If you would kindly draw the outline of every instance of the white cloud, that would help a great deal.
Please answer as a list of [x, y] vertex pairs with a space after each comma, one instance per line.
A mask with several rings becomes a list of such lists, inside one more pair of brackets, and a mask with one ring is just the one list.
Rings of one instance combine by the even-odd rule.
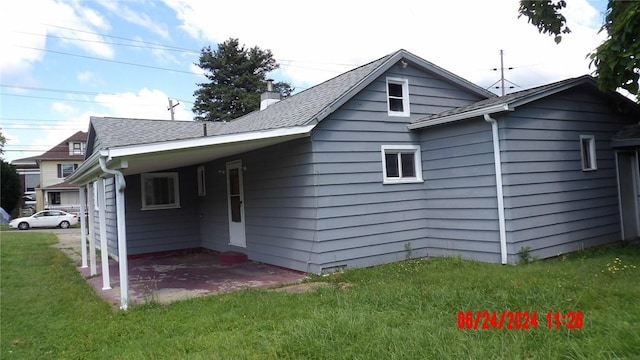
[[73, 107], [67, 104], [59, 102], [56, 102], [52, 104], [52, 109], [55, 113], [68, 116], [73, 114], [76, 113], [76, 109]]
[[[171, 114], [168, 108], [169, 104], [167, 94], [159, 90], [152, 90], [143, 88], [136, 94], [131, 92], [116, 94], [100, 94], [95, 97], [95, 101], [99, 103], [104, 107], [108, 109], [107, 113], [113, 117], [153, 119], [160, 119], [171, 120]], [[193, 120], [192, 114], [184, 108], [184, 104], [181, 103], [174, 108], [174, 116], [175, 120]]]
[[97, 2], [102, 6], [110, 11], [115, 15], [134, 25], [143, 27], [165, 39], [169, 39], [170, 37], [166, 24], [162, 24], [151, 18], [145, 13], [135, 11], [125, 5], [127, 3], [118, 1], [98, 0]]
[[182, 23], [181, 29], [193, 37], [218, 43], [232, 37], [247, 45], [271, 50], [282, 66], [283, 73], [291, 77], [294, 86], [314, 85], [353, 67], [340, 64], [363, 64], [402, 48], [480, 85], [488, 85], [499, 78], [499, 74], [488, 71], [500, 65], [499, 50], [505, 49], [505, 66], [517, 67], [509, 75], [515, 83], [522, 82], [529, 87], [569, 77], [582, 75], [589, 72], [585, 55], [599, 44], [600, 39], [596, 35], [599, 25], [594, 25], [598, 13], [585, 0], [572, 0], [579, 4], [568, 10], [567, 15], [573, 33], [566, 36], [561, 45], [556, 45], [552, 38], [541, 34], [523, 18], [518, 19], [518, 2], [513, 0], [428, 2], [419, 0], [399, 1], [382, 6], [367, 2], [329, 0], [313, 3], [290, 0], [278, 2], [271, 6], [255, 1], [212, 2], [205, 0], [194, 0], [187, 3], [180, 0], [164, 0]]
[[[89, 33], [97, 29], [107, 30], [109, 26], [105, 19], [98, 14], [82, 6], [82, 3], [73, 1], [69, 3], [51, 0], [35, 0], [31, 1], [13, 1], [4, 5], [4, 10], [0, 12], [0, 52], [4, 55], [0, 56], [0, 72], [3, 78], [3, 82], [34, 85], [38, 82], [29, 74], [35, 62], [42, 62], [47, 53], [41, 50], [47, 48], [47, 35], [51, 34], [59, 37], [54, 40], [64, 45], [75, 48], [79, 48], [91, 54], [107, 58], [113, 58], [113, 50], [111, 46], [101, 43], [103, 37]], [[63, 24], [66, 28], [49, 26]], [[76, 29], [81, 31], [69, 30]]]

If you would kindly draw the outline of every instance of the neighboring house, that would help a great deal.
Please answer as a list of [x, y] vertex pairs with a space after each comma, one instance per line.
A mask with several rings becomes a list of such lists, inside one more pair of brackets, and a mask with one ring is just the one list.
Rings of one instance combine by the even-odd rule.
[[90, 122], [86, 161], [67, 181], [80, 185], [94, 211], [89, 226], [94, 239], [107, 237], [108, 252], [115, 257], [194, 248], [245, 252], [250, 259], [312, 273], [391, 262], [411, 257], [460, 255], [465, 258], [500, 263], [515, 263], [522, 248], [529, 248], [532, 256], [547, 257], [594, 245], [620, 240], [621, 230], [614, 151], [609, 142], [622, 127], [637, 122], [640, 107], [617, 93], [601, 93], [592, 77], [584, 76], [500, 97], [402, 49], [228, 123], [207, 123], [93, 117]]
[[37, 161], [32, 157], [27, 158], [17, 159], [11, 162], [15, 167], [20, 179], [21, 188], [23, 193], [14, 211], [14, 215], [18, 217], [32, 215], [36, 209], [36, 189], [40, 187], [40, 170]]
[[86, 145], [87, 133], [79, 131], [62, 142], [41, 155], [30, 158], [29, 159], [35, 160], [39, 168], [40, 179], [39, 180], [39, 186], [35, 188], [36, 207], [36, 211], [40, 211], [44, 209], [58, 209], [73, 212], [79, 211], [79, 199], [78, 186], [64, 181], [65, 177], [69, 176], [76, 169], [82, 164], [86, 149]]

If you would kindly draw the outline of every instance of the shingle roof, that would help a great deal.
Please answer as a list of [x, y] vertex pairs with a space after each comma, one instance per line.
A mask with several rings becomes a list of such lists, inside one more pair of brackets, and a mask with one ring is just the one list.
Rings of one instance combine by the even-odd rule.
[[35, 160], [84, 160], [84, 155], [71, 155], [69, 152], [69, 142], [87, 142], [87, 133], [85, 132], [79, 131], [74, 134], [49, 150], [41, 155], [28, 158]]
[[306, 125], [325, 108], [372, 72], [392, 55], [388, 55], [377, 60], [347, 72], [271, 105], [262, 111], [255, 111], [230, 122], [202, 122], [109, 118], [102, 118], [92, 117], [91, 123], [99, 137], [102, 148], [195, 138], [204, 136], [204, 126], [207, 136], [223, 135]]
[[627, 126], [622, 129], [617, 133], [613, 137], [611, 142], [613, 147], [640, 147], [640, 123], [628, 126]]
[[372, 81], [378, 71], [384, 70], [402, 58], [412, 61], [419, 66], [430, 70], [457, 84], [486, 97], [495, 96], [489, 92], [439, 67], [404, 50], [403, 49], [366, 64], [358, 67], [273, 104], [261, 111], [255, 111], [232, 121], [224, 123], [198, 122], [105, 118], [91, 118], [91, 125], [99, 136], [100, 148], [108, 148], [118, 146], [145, 144], [167, 141], [188, 139], [204, 136], [204, 126], [207, 136], [225, 135], [311, 125], [316, 123], [336, 109], [346, 99], [368, 81]]
[[506, 105], [523, 100], [529, 99], [550, 92], [557, 89], [561, 89], [568, 85], [575, 85], [586, 82], [592, 82], [595, 86], [595, 80], [590, 75], [585, 75], [580, 77], [572, 78], [544, 85], [517, 92], [498, 97], [482, 100], [465, 106], [452, 109], [420, 119], [414, 120], [414, 124], [426, 122], [442, 118], [460, 114], [469, 113], [494, 106], [504, 104]]
[[100, 140], [102, 147], [111, 147], [186, 139], [201, 137], [204, 135], [204, 127], [206, 126], [208, 135], [213, 135], [215, 129], [221, 123], [184, 121], [158, 120], [121, 118], [99, 117], [91, 117], [91, 124], [96, 134], [99, 134]]

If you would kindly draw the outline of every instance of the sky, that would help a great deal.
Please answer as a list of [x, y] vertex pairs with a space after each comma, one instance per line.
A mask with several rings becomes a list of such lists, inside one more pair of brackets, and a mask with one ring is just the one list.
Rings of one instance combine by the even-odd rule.
[[391, 2], [328, 0], [316, 2], [301, 1], [121, 0], [26, 0], [5, 2], [0, 18], [0, 127], [7, 140], [3, 157], [7, 161], [39, 155], [78, 131], [87, 131], [90, 116], [103, 116], [170, 120], [169, 98], [174, 105], [174, 120], [193, 121], [193, 93], [206, 79], [196, 64], [202, 48], [236, 38], [245, 46], [270, 50], [281, 67], [269, 76], [277, 81], [285, 81], [300, 91], [400, 49], [404, 49], [495, 93], [502, 91], [493, 87], [500, 81], [500, 50], [504, 52], [505, 78], [512, 89], [506, 89], [507, 93], [586, 74], [592, 74], [587, 55], [605, 39], [605, 33], [598, 33], [604, 19], [607, 0], [568, 0], [564, 13], [572, 31], [558, 44], [518, 16], [518, 0], [460, 0], [452, 1], [396, 0]]

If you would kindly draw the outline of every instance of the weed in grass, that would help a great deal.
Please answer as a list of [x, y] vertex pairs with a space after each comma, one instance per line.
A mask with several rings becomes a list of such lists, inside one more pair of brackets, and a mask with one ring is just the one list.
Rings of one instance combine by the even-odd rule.
[[636, 265], [630, 264], [625, 264], [621, 258], [617, 256], [613, 262], [614, 263], [607, 263], [606, 266], [606, 271], [602, 269], [602, 273], [612, 274], [616, 274], [618, 273], [634, 271], [637, 267]]
[[406, 252], [405, 259], [408, 260], [412, 259], [413, 249], [411, 243], [412, 242], [406, 242], [404, 246]]
[[536, 258], [531, 256], [531, 248], [528, 246], [524, 246], [526, 247], [521, 247], [518, 253], [520, 258], [519, 262], [517, 263], [522, 264], [528, 264], [536, 260]]

